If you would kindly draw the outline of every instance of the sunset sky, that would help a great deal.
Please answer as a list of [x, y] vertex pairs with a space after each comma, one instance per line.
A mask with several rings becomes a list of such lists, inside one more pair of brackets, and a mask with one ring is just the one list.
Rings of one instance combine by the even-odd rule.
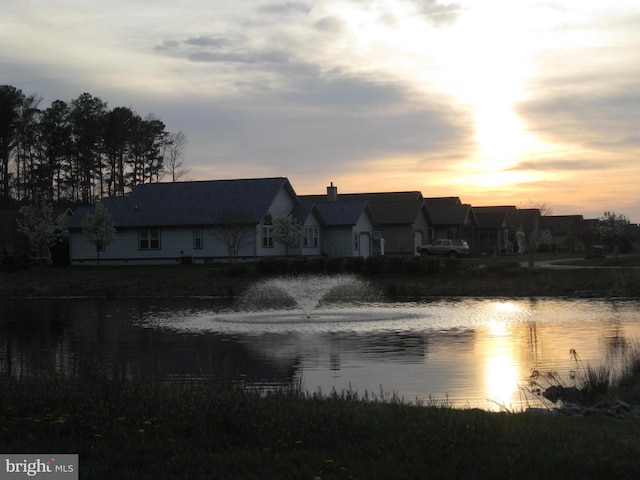
[[0, 22], [0, 82], [43, 96], [42, 108], [57, 99], [69, 101], [86, 92], [101, 98], [109, 107], [128, 106], [143, 116], [154, 112], [172, 133], [182, 129], [190, 138], [185, 158], [193, 180], [287, 176], [298, 194], [323, 193], [331, 181], [344, 193], [419, 190], [427, 197], [456, 196], [473, 205], [523, 205], [529, 201], [550, 203], [554, 214], [582, 214], [587, 218], [599, 217], [607, 210], [626, 215], [634, 223], [640, 222], [640, 6], [638, 0], [446, 0], [313, 0], [305, 1], [153, 0], [3, 0]]

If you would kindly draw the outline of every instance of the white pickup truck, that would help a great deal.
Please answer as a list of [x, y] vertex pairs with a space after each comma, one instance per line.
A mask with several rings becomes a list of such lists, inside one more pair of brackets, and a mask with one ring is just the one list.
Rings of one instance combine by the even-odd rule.
[[457, 256], [469, 255], [469, 247], [466, 241], [462, 240], [438, 239], [431, 244], [423, 245], [417, 247], [417, 252], [421, 255], [442, 255], [458, 257]]

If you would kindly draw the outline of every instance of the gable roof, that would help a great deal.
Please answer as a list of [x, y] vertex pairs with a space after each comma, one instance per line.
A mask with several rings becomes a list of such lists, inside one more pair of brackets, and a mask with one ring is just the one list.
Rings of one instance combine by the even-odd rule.
[[344, 203], [338, 202], [316, 203], [315, 205], [320, 216], [324, 226], [339, 226], [356, 225], [363, 213], [367, 214], [374, 225], [378, 224], [369, 205], [364, 202], [348, 202]]
[[478, 207], [474, 206], [473, 211], [478, 223], [478, 228], [503, 228], [507, 226], [506, 221], [507, 221], [507, 217], [514, 214], [516, 210], [516, 206], [490, 206]]
[[461, 205], [461, 201], [459, 197], [430, 197], [424, 199], [425, 203], [429, 207], [444, 207], [448, 206]]
[[542, 216], [542, 224], [543, 228], [548, 229], [555, 234], [566, 234], [570, 233], [572, 227], [583, 220], [583, 215], [557, 215], [555, 216]]
[[[286, 189], [297, 203], [297, 197], [287, 178], [281, 177], [270, 178], [159, 183], [143, 184], [136, 186], [128, 196], [104, 198], [101, 203], [110, 211], [115, 227], [125, 228], [168, 226], [208, 225], [226, 223], [259, 223], [271, 205], [277, 194], [282, 188]], [[76, 210], [67, 225], [68, 229], [81, 228], [82, 218], [94, 208], [86, 207]]]
[[433, 225], [468, 225], [466, 224], [476, 225], [477, 221], [472, 208], [470, 204], [461, 204], [454, 201], [452, 196], [444, 201], [439, 201], [443, 199], [425, 199], [425, 203], [428, 213]]
[[[423, 200], [421, 192], [417, 191], [408, 191], [406, 192], [357, 193], [353, 194], [337, 194], [337, 202], [332, 203], [368, 203], [377, 222], [382, 225], [387, 224], [414, 224], [420, 211], [423, 207]], [[331, 203], [328, 198], [326, 195], [305, 195], [298, 197], [304, 202], [312, 201], [319, 204], [327, 203]]]

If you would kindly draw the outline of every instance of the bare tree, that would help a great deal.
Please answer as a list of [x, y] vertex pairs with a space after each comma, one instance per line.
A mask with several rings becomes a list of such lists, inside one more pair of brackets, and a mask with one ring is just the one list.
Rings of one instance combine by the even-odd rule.
[[180, 180], [188, 174], [190, 170], [184, 163], [184, 155], [188, 142], [188, 135], [182, 131], [175, 132], [168, 135], [164, 153], [165, 159], [164, 164], [165, 170], [169, 172], [171, 176], [171, 181], [175, 182]]
[[252, 244], [255, 240], [255, 225], [251, 219], [250, 215], [242, 211], [226, 210], [219, 215], [213, 230], [213, 236], [221, 241], [227, 248], [230, 261], [233, 262], [237, 261], [239, 254], [243, 248]]
[[535, 257], [538, 247], [542, 244], [551, 241], [551, 235], [549, 231], [542, 228], [541, 220], [543, 216], [547, 216], [552, 214], [552, 208], [547, 202], [533, 202], [529, 200], [522, 207], [518, 207], [516, 214], [518, 217], [519, 225], [517, 234], [517, 238], [520, 252], [526, 251], [528, 255], [528, 264], [529, 268], [533, 268], [535, 263]]

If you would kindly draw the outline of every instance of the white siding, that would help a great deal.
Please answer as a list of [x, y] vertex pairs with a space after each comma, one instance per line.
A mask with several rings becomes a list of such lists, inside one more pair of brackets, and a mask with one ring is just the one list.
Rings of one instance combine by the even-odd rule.
[[[191, 257], [195, 262], [200, 262], [204, 259], [228, 259], [228, 249], [222, 241], [214, 236], [212, 227], [202, 227], [202, 249], [194, 249], [193, 234], [193, 227], [175, 228], [160, 228], [160, 249], [139, 249], [139, 229], [122, 230], [117, 233], [113, 242], [100, 253], [100, 261], [107, 263], [117, 262], [142, 263], [179, 263], [183, 257]], [[84, 234], [79, 231], [72, 231], [70, 237], [70, 251], [73, 264], [95, 264], [97, 258], [95, 246], [89, 242]], [[254, 235], [250, 235], [249, 242], [240, 252], [240, 256], [253, 257], [255, 251], [254, 242]]]
[[321, 253], [323, 237], [322, 230], [318, 219], [313, 213], [304, 221], [303, 227], [316, 227], [318, 232], [318, 247], [302, 247], [302, 236], [300, 242], [300, 254], [305, 256], [320, 255]]
[[[282, 188], [275, 197], [268, 211], [274, 219], [278, 217], [289, 215], [294, 205], [295, 201], [287, 190]], [[269, 256], [282, 256], [286, 255], [286, 248], [282, 243], [274, 242], [274, 247], [263, 247], [262, 236], [262, 228], [258, 228], [256, 232], [256, 256], [260, 257]]]
[[353, 243], [353, 228], [350, 226], [345, 226], [341, 227], [334, 227], [323, 229], [323, 237], [321, 245], [323, 253], [334, 256], [354, 256]]

